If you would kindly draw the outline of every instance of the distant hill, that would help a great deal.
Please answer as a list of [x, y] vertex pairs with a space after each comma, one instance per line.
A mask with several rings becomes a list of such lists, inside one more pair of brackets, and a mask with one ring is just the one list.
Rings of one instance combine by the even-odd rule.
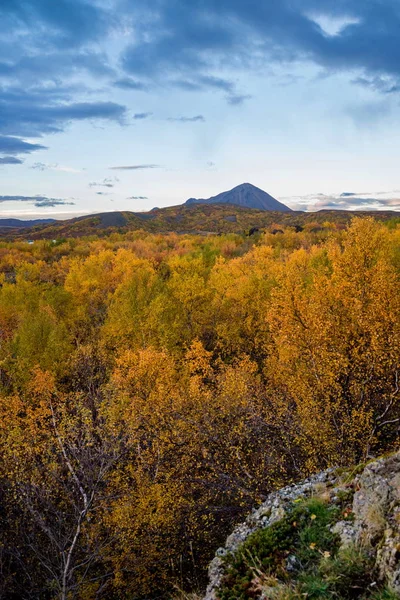
[[195, 204], [181, 205], [152, 210], [148, 212], [138, 213], [126, 211], [88, 215], [62, 221], [58, 220], [47, 224], [36, 224], [27, 228], [21, 227], [0, 227], [0, 239], [20, 240], [59, 239], [73, 237], [105, 236], [114, 232], [121, 233], [140, 230], [156, 234], [170, 233], [212, 235], [223, 233], [236, 233], [240, 234], [263, 230], [279, 234], [280, 228], [291, 227], [299, 231], [305, 226], [312, 229], [321, 227], [326, 222], [333, 222], [337, 227], [344, 228], [354, 216], [372, 216], [378, 220], [399, 222], [399, 213], [388, 211], [353, 212], [349, 211], [325, 210], [314, 213], [273, 211], [252, 209], [226, 204]]
[[268, 211], [292, 212], [290, 208], [280, 202], [259, 188], [249, 183], [244, 183], [230, 190], [217, 195], [208, 199], [199, 199], [191, 198], [186, 201], [185, 205], [202, 204], [226, 204], [240, 206], [246, 208]]
[[33, 227], [37, 225], [41, 225], [48, 224], [56, 222], [56, 219], [46, 219], [26, 220], [22, 220], [14, 218], [5, 218], [0, 220], [0, 228], [24, 228]]

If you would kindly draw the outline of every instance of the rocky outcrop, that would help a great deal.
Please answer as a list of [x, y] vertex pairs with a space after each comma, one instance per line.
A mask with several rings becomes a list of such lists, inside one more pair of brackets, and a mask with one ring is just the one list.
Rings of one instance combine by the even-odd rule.
[[[266, 528], [283, 518], [296, 503], [311, 496], [322, 497], [329, 504], [341, 506], [340, 514], [346, 517], [336, 522], [331, 531], [339, 535], [341, 549], [351, 546], [367, 550], [373, 558], [375, 577], [400, 597], [400, 452], [391, 456], [383, 458], [352, 470], [331, 469], [301, 482], [272, 493], [264, 503], [250, 514], [244, 523], [238, 525], [226, 541], [225, 547], [217, 549], [216, 555], [209, 568], [209, 580], [205, 600], [215, 600], [226, 570], [224, 557], [238, 551], [245, 540], [255, 531]], [[291, 571], [289, 562], [286, 570]]]

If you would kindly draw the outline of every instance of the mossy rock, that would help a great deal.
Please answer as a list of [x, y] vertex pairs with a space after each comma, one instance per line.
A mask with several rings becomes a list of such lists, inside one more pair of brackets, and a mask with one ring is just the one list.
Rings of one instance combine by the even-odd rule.
[[285, 517], [266, 528], [257, 531], [250, 535], [237, 552], [226, 557], [227, 569], [217, 596], [222, 600], [243, 600], [250, 598], [257, 597], [257, 592], [254, 588], [254, 583], [258, 572], [269, 574], [281, 582], [289, 581], [290, 577], [287, 568], [287, 561], [289, 556], [294, 556], [300, 569], [309, 569], [314, 565], [320, 562], [321, 557], [328, 554], [335, 554], [339, 547], [339, 537], [330, 531], [330, 526], [338, 520], [340, 510], [334, 506], [330, 506], [318, 499], [311, 499], [299, 504], [294, 504]]
[[306, 599], [345, 600], [398, 600], [399, 596], [375, 582], [374, 559], [371, 553], [354, 547], [340, 548], [340, 538], [330, 530], [341, 517], [342, 507], [326, 503], [316, 497], [292, 505], [284, 517], [267, 528], [259, 530], [250, 535], [236, 552], [225, 557], [226, 569], [217, 595], [220, 600], [244, 600], [261, 597], [265, 600], [302, 600]]

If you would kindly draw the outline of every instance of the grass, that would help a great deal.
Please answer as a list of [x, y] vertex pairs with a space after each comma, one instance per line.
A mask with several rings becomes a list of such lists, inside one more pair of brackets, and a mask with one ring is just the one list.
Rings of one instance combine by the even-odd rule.
[[[235, 553], [226, 557], [226, 571], [218, 596], [220, 600], [245, 600], [262, 596], [264, 600], [323, 600], [398, 600], [399, 597], [387, 588], [381, 587], [374, 581], [373, 561], [369, 553], [358, 548], [350, 547], [339, 550], [339, 538], [331, 532], [332, 525], [342, 518], [342, 507], [331, 506], [319, 498], [313, 498], [292, 506], [284, 518], [268, 527], [254, 532]], [[292, 569], [287, 569], [289, 561]], [[344, 502], [349, 501], [346, 495]]]
[[335, 554], [339, 546], [339, 538], [330, 531], [330, 525], [337, 521], [339, 509], [328, 505], [319, 499], [314, 498], [293, 507], [285, 517], [267, 528], [256, 531], [245, 541], [238, 552], [227, 557], [227, 573], [224, 579], [219, 595], [221, 600], [243, 600], [257, 596], [254, 590], [254, 581], [255, 577], [254, 558], [257, 558], [258, 570], [262, 569], [267, 576], [273, 576], [283, 582], [290, 578], [286, 569], [286, 562], [289, 556], [296, 556], [296, 562], [301, 570], [308, 570], [320, 562], [321, 557], [328, 554]]

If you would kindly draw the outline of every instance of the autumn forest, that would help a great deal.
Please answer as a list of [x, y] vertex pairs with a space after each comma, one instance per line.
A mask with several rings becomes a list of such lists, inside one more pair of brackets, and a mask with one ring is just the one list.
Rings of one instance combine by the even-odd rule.
[[160, 234], [140, 231], [72, 239], [0, 242], [0, 529], [0, 598], [11, 599], [65, 600], [171, 598], [180, 590], [202, 590], [207, 564], [234, 524], [275, 489], [330, 466], [351, 465], [397, 448], [400, 417], [399, 392], [400, 380], [400, 226], [395, 222], [380, 223], [372, 218], [354, 218], [348, 226], [330, 221], [296, 228], [288, 225], [247, 234], [197, 235]]

